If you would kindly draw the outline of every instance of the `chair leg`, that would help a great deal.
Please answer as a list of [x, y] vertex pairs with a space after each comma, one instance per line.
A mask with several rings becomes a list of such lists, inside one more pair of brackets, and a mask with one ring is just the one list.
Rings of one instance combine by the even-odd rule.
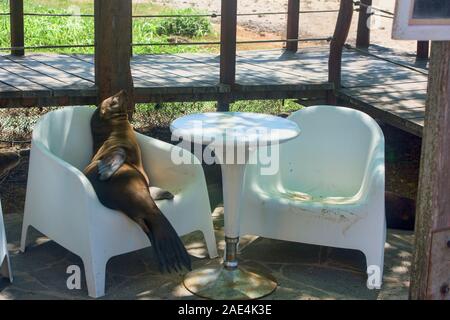
[[218, 257], [217, 245], [215, 235], [212, 226], [209, 228], [204, 228], [202, 231], [206, 244], [208, 252], [210, 259], [212, 259]]
[[377, 248], [373, 247], [369, 250], [363, 250], [366, 257], [367, 265], [367, 275], [368, 273], [367, 286], [371, 289], [381, 289], [382, 281], [383, 277], [384, 261], [384, 242], [383, 245]]
[[13, 280], [13, 276], [12, 274], [10, 260], [8, 255], [6, 255], [3, 260], [2, 264], [0, 266], [0, 274], [5, 277], [9, 279], [12, 284]]
[[27, 223], [25, 217], [23, 223], [22, 227], [21, 240], [20, 250], [23, 254], [25, 252], [27, 243], [26, 240], [27, 240], [27, 236], [30, 225], [30, 224]]
[[105, 295], [105, 288], [106, 266], [106, 262], [102, 259], [82, 258], [84, 266], [86, 281], [88, 291], [88, 295], [93, 298], [99, 298]]

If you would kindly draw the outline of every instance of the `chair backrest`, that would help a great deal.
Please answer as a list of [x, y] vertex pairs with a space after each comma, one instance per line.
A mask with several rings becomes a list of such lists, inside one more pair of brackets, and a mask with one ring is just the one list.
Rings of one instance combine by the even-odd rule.
[[36, 125], [33, 131], [33, 142], [38, 142], [41, 144], [57, 157], [67, 162], [82, 171], [92, 158], [93, 146], [90, 124], [91, 117], [95, 109], [88, 107], [65, 107], [65, 108], [50, 112], [42, 117]]
[[384, 147], [384, 139], [382, 131], [374, 119], [359, 111], [343, 107], [327, 106], [313, 106], [301, 110], [292, 114], [289, 119], [297, 123], [301, 130], [300, 136], [281, 145], [280, 152], [283, 156], [280, 160], [280, 176], [283, 186], [298, 191], [299, 187], [301, 191], [316, 197], [345, 197], [354, 196], [360, 189], [368, 163], [377, 147]]

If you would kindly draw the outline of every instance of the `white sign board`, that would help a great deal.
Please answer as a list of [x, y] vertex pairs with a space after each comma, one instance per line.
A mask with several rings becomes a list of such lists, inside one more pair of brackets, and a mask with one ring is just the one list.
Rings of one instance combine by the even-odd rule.
[[396, 4], [394, 21], [393, 26], [393, 39], [404, 40], [424, 40], [443, 41], [450, 40], [450, 0], [397, 0]]

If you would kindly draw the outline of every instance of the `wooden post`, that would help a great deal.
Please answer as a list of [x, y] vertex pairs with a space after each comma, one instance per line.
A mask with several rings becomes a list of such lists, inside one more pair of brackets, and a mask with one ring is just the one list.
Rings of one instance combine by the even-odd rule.
[[[300, 0], [289, 0], [288, 3], [287, 29], [287, 40], [292, 39], [299, 39], [299, 18], [300, 4]], [[286, 50], [294, 52], [297, 52], [298, 48], [298, 41], [288, 41], [286, 44]]]
[[432, 42], [427, 103], [423, 138], [422, 143], [422, 152], [416, 215], [415, 248], [412, 265], [410, 294], [411, 299], [450, 299], [450, 164], [450, 42]]
[[[20, 48], [24, 47], [24, 11], [23, 0], [10, 0], [10, 21], [11, 43], [11, 48]], [[24, 56], [24, 49], [12, 49], [11, 54], [15, 56]]]
[[[237, 0], [222, 0], [221, 7], [221, 37], [220, 60], [220, 84], [233, 87], [235, 83], [236, 73], [236, 39], [237, 17]], [[229, 111], [230, 96], [223, 96], [225, 97], [218, 102], [218, 111]]]
[[425, 60], [429, 58], [429, 41], [418, 41], [417, 44], [417, 53], [416, 58], [418, 59]]
[[359, 2], [363, 5], [360, 5], [359, 12], [358, 28], [357, 31], [356, 46], [362, 48], [368, 48], [370, 45], [370, 25], [371, 11], [369, 7], [372, 6], [372, 0], [362, 0]]
[[[130, 97], [134, 97], [133, 83], [130, 64], [132, 51], [131, 46], [132, 36], [131, 32], [132, 28], [132, 0], [95, 0], [95, 79], [98, 90], [98, 103], [123, 89], [128, 91]], [[128, 108], [131, 114], [134, 109], [134, 98], [130, 102]]]
[[[335, 90], [340, 88], [341, 82], [341, 72], [342, 56], [343, 50], [350, 28], [352, 20], [353, 12], [353, 2], [350, 0], [341, 0], [340, 3], [340, 7], [335, 30], [330, 46], [329, 65], [329, 73], [328, 77], [330, 82], [334, 84]], [[335, 102], [335, 97], [329, 96], [327, 99], [330, 104]]]

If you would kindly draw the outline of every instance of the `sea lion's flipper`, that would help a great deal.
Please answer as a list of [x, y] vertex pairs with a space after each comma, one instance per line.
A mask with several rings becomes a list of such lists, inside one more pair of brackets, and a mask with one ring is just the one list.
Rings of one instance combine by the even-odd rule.
[[174, 195], [170, 192], [166, 190], [156, 187], [150, 187], [149, 189], [151, 197], [154, 199], [152, 200], [170, 200], [174, 198]]
[[149, 220], [148, 218], [138, 219], [138, 223], [146, 233], [152, 245], [157, 259], [159, 263], [160, 271], [166, 271], [170, 273], [172, 269], [176, 271], [181, 271], [183, 266], [189, 270], [192, 270], [190, 257], [187, 251], [173, 227], [163, 214], [154, 214]]
[[117, 171], [124, 163], [126, 159], [126, 151], [122, 148], [118, 148], [110, 153], [105, 157], [98, 162], [98, 168], [99, 180], [103, 181], [107, 180], [113, 176]]

